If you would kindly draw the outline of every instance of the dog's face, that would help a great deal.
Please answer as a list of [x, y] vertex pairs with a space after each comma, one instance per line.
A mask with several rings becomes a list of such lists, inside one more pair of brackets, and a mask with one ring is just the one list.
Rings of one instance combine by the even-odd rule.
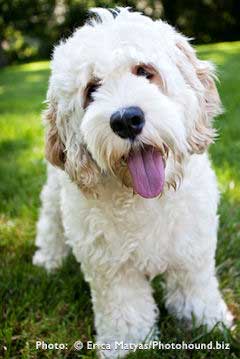
[[169, 185], [175, 186], [177, 180], [182, 174], [182, 162], [193, 153], [202, 153], [213, 140], [212, 118], [221, 111], [220, 101], [214, 82], [213, 66], [208, 62], [198, 60], [194, 51], [185, 38], [163, 21], [153, 21], [137, 13], [132, 13], [123, 8], [116, 16], [107, 10], [99, 9], [97, 12], [101, 19], [86, 25], [75, 32], [73, 36], [55, 48], [48, 97], [49, 106], [46, 112], [46, 120], [48, 127], [46, 142], [46, 156], [51, 163], [64, 169], [75, 182], [86, 192], [95, 192], [98, 184], [107, 176], [114, 176], [143, 197], [150, 198], [157, 196]]

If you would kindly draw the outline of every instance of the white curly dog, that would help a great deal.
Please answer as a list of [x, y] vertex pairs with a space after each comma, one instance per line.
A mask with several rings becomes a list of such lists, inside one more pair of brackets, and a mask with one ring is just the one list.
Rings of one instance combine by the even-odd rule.
[[[215, 270], [215, 257], [218, 223], [217, 209], [219, 197], [216, 179], [206, 152], [215, 135], [212, 125], [213, 118], [221, 112], [221, 104], [214, 81], [215, 77], [212, 64], [198, 59], [188, 40], [163, 21], [154, 21], [138, 13], [123, 8], [118, 10], [94, 9], [95, 16], [69, 38], [56, 46], [51, 65], [51, 75], [47, 97], [48, 107], [44, 115], [46, 126], [46, 157], [49, 162], [47, 182], [42, 191], [42, 207], [37, 230], [36, 251], [33, 261], [49, 270], [59, 267], [71, 248], [90, 286], [94, 311], [98, 343], [112, 343], [116, 340], [131, 343], [143, 342], [154, 327], [159, 312], [152, 296], [151, 279], [163, 272], [166, 280], [166, 308], [178, 318], [191, 322], [194, 315], [197, 325], [206, 324], [210, 330], [219, 321], [231, 327], [232, 317], [219, 291]], [[100, 355], [112, 358], [126, 354], [125, 350], [116, 350], [112, 346], [112, 350], [105, 350]]]

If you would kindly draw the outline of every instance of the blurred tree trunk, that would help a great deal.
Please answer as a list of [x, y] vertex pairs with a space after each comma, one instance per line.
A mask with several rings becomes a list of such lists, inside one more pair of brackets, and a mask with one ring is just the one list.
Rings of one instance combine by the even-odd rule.
[[7, 58], [2, 47], [2, 42], [3, 40], [0, 36], [0, 68], [6, 66], [8, 62], [7, 59]]

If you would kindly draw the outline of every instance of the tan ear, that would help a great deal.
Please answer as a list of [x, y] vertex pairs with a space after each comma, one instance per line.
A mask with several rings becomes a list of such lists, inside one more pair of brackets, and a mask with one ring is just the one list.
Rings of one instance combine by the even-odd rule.
[[96, 196], [98, 195], [97, 186], [100, 181], [100, 170], [99, 168], [84, 144], [79, 145], [81, 146], [77, 146], [77, 150], [70, 154], [70, 152], [66, 158], [65, 166], [65, 170], [68, 174], [71, 179], [78, 185], [82, 192], [86, 195], [91, 195]]
[[97, 195], [97, 184], [99, 183], [100, 175], [100, 170], [88, 151], [84, 144], [79, 144], [79, 140], [77, 140], [75, 136], [72, 136], [68, 145], [68, 151], [65, 150], [65, 147], [59, 135], [56, 123], [57, 117], [57, 106], [51, 103], [50, 103], [46, 111], [44, 112], [43, 117], [47, 127], [45, 147], [45, 152], [47, 160], [53, 165], [61, 168], [68, 174], [72, 181], [77, 184], [84, 194]]
[[212, 126], [213, 118], [222, 112], [221, 102], [215, 83], [216, 76], [214, 71], [214, 67], [210, 62], [197, 59], [195, 50], [190, 45], [185, 37], [178, 34], [177, 37], [176, 45], [179, 51], [180, 59], [177, 63], [178, 68], [182, 73], [186, 81], [196, 92], [200, 107], [200, 112], [189, 135], [188, 142], [190, 146], [190, 152], [197, 153], [203, 153], [214, 140], [216, 133]]
[[59, 167], [63, 169], [64, 168], [65, 158], [64, 146], [60, 138], [56, 124], [56, 113], [57, 109], [56, 108], [53, 104], [49, 104], [48, 109], [44, 111], [43, 116], [44, 122], [46, 123], [47, 129], [45, 143], [45, 154], [48, 161], [53, 165]]

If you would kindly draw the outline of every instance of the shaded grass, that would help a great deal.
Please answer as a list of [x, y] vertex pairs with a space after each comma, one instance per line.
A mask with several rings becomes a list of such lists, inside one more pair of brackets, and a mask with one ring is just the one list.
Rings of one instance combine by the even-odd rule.
[[[70, 255], [61, 270], [48, 276], [44, 270], [33, 267], [31, 263], [34, 247], [35, 226], [39, 204], [39, 193], [45, 178], [45, 167], [43, 157], [43, 133], [40, 117], [46, 90], [49, 73], [47, 61], [30, 64], [6, 68], [0, 72], [0, 242], [0, 298], [1, 302], [0, 323], [0, 357], [12, 358], [97, 358], [95, 353], [84, 349], [80, 352], [75, 352], [72, 346], [75, 340], [94, 340], [94, 331], [92, 309], [88, 285], [84, 281], [78, 265]], [[226, 111], [216, 122], [220, 135], [217, 145], [211, 147], [211, 154], [214, 167], [217, 173], [222, 193], [221, 205], [219, 210], [220, 216], [219, 242], [217, 254], [217, 270], [223, 294], [229, 306], [236, 316], [236, 328], [232, 333], [227, 330], [222, 334], [215, 330], [207, 334], [202, 327], [189, 332], [166, 312], [162, 298], [164, 285], [161, 277], [154, 279], [155, 297], [161, 312], [161, 320], [159, 324], [162, 342], [167, 343], [224, 341], [231, 344], [231, 350], [201, 351], [182, 350], [140, 351], [134, 354], [130, 354], [129, 358], [212, 358], [240, 358], [240, 350], [240, 229], [240, 80], [238, 75], [240, 70], [240, 42], [198, 46], [198, 53], [203, 58], [210, 58], [218, 65], [220, 81], [219, 89]], [[42, 340], [49, 343], [68, 343], [68, 351], [35, 351], [35, 340]]]

